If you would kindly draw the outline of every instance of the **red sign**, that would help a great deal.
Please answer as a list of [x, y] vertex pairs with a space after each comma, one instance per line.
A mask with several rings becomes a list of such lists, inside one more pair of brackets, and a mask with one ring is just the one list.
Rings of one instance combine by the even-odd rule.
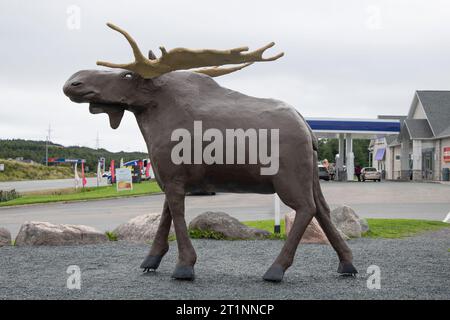
[[443, 150], [443, 156], [444, 162], [450, 162], [450, 147], [444, 147]]
[[83, 161], [81, 164], [81, 171], [82, 179], [82, 183], [83, 189], [87, 183], [87, 180], [85, 176], [84, 163]]

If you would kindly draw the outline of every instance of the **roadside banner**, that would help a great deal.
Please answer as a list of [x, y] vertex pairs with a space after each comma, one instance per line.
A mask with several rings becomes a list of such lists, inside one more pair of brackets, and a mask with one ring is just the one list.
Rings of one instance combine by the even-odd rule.
[[117, 191], [132, 190], [133, 190], [132, 178], [132, 174], [130, 169], [128, 168], [120, 168], [116, 170]]
[[149, 178], [150, 176], [150, 169], [151, 165], [150, 162], [148, 162], [146, 168], [145, 174], [146, 178]]
[[80, 180], [77, 169], [77, 163], [75, 163], [74, 170], [74, 177], [75, 187], [77, 190], [79, 186], [81, 181]]
[[110, 166], [111, 182], [112, 184], [115, 183], [115, 160], [111, 160]]
[[82, 183], [83, 189], [87, 183], [87, 181], [85, 175], [84, 166], [84, 162], [82, 162], [81, 165], [81, 171], [82, 179]]

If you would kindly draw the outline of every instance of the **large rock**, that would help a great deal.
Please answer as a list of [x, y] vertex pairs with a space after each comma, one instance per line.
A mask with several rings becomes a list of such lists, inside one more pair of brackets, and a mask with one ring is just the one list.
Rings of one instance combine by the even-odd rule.
[[[151, 213], [147, 214], [138, 216], [119, 226], [112, 232], [117, 236], [118, 240], [122, 240], [139, 243], [147, 243], [153, 241], [157, 231], [161, 217], [161, 213]], [[170, 231], [170, 235], [174, 235], [173, 224]]]
[[[334, 225], [349, 237], [352, 238], [357, 238], [361, 237], [361, 233], [363, 232], [363, 229], [361, 226], [361, 220], [356, 214], [353, 209], [349, 207], [344, 205], [337, 208], [331, 211], [331, 219]], [[368, 230], [368, 225], [364, 226], [364, 230]]]
[[[324, 244], [328, 244], [329, 242], [325, 234], [319, 224], [315, 217], [307, 227], [303, 235], [300, 243], [309, 243]], [[287, 236], [292, 228], [296, 213], [294, 210], [285, 215], [285, 232]], [[344, 240], [348, 240], [349, 239], [342, 231], [338, 229], [338, 231]]]
[[92, 227], [81, 225], [73, 225], [61, 224], [57, 225], [46, 222], [25, 222], [21, 227], [15, 241], [15, 246], [28, 245], [74, 245], [91, 244], [107, 242], [108, 240], [107, 236], [102, 232]]
[[243, 224], [238, 220], [223, 212], [204, 212], [192, 220], [189, 225], [189, 230], [212, 231], [221, 234], [224, 238], [231, 239], [244, 239], [265, 238], [271, 234], [267, 231], [249, 227]]
[[0, 227], [0, 247], [5, 246], [11, 245], [11, 235], [9, 231], [7, 229]]

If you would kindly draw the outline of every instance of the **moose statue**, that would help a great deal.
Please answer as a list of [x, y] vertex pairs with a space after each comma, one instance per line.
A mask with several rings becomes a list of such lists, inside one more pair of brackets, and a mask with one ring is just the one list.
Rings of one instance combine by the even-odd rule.
[[[75, 103], [89, 103], [90, 113], [108, 113], [111, 128], [115, 129], [119, 126], [125, 110], [133, 112], [146, 143], [157, 182], [166, 195], [160, 222], [151, 250], [141, 265], [144, 272], [157, 269], [163, 257], [169, 249], [168, 236], [172, 221], [174, 226], [178, 248], [178, 262], [172, 275], [174, 279], [193, 280], [197, 256], [189, 237], [185, 219], [185, 194], [194, 191], [272, 194], [276, 192], [284, 203], [296, 211], [294, 223], [281, 251], [263, 277], [266, 281], [280, 282], [287, 268], [292, 264], [297, 247], [309, 223], [315, 216], [338, 256], [339, 260], [338, 273], [352, 275], [358, 273], [352, 263], [352, 252], [331, 222], [329, 208], [323, 196], [319, 182], [317, 160], [317, 140], [302, 116], [292, 106], [277, 100], [251, 97], [222, 87], [211, 78], [240, 70], [255, 62], [277, 60], [283, 53], [265, 59], [262, 54], [275, 43], [271, 43], [254, 51], [249, 51], [248, 46], [225, 50], [195, 50], [179, 48], [168, 51], [160, 46], [162, 55], [158, 58], [150, 51], [147, 59], [141, 52], [136, 42], [127, 32], [108, 22], [110, 28], [122, 34], [131, 46], [136, 61], [126, 64], [118, 64], [98, 61], [97, 65], [108, 67], [115, 70], [82, 70], [71, 76], [64, 85], [63, 92]], [[245, 133], [243, 139], [232, 137], [238, 143], [224, 146], [220, 137], [229, 135], [230, 131]], [[269, 149], [274, 163], [271, 168], [265, 167], [268, 163], [254, 157]], [[180, 139], [185, 133], [194, 138], [195, 142], [180, 150]], [[207, 143], [214, 144], [214, 152], [205, 158], [206, 148], [212, 148]], [[262, 142], [270, 130], [270, 148]], [[259, 144], [254, 141], [256, 130], [261, 134]], [[199, 132], [199, 123], [205, 132]], [[193, 153], [194, 161], [189, 161]], [[236, 65], [229, 68], [223, 65]]]

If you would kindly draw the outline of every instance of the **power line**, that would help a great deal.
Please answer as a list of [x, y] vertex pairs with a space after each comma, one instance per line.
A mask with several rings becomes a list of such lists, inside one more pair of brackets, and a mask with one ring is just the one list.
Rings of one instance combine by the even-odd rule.
[[48, 147], [51, 137], [52, 128], [51, 130], [51, 125], [49, 122], [48, 131], [47, 129], [46, 144], [46, 166], [48, 166]]

